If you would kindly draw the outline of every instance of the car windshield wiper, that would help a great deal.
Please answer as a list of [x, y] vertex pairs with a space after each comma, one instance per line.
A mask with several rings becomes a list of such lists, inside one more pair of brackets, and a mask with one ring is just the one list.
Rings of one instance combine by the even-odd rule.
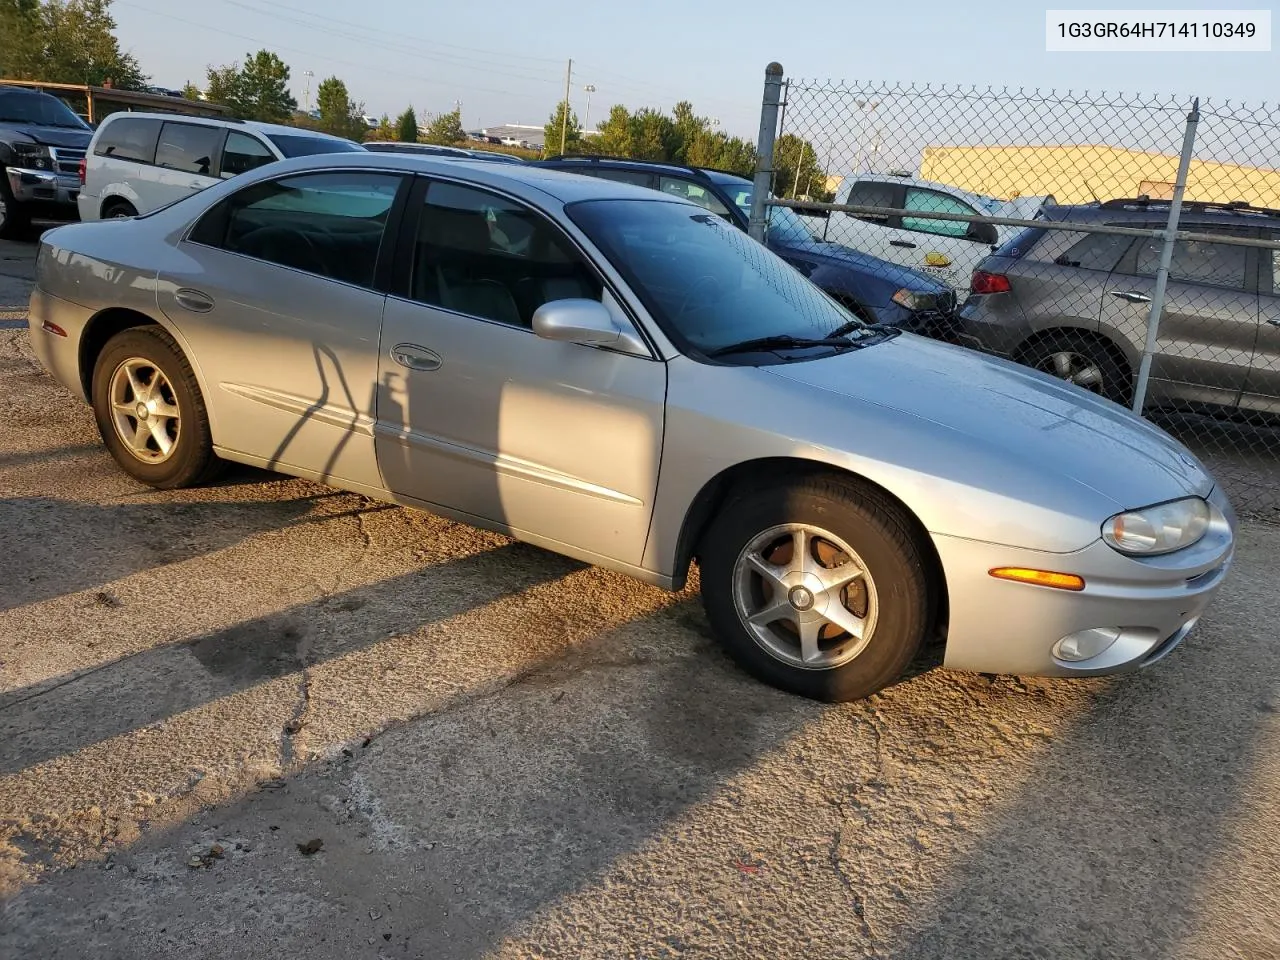
[[809, 338], [786, 335], [776, 335], [752, 339], [714, 349], [705, 353], [709, 357], [718, 357], [732, 354], [781, 349], [827, 346], [849, 348], [862, 345], [844, 337], [832, 336], [821, 338]]
[[902, 331], [898, 328], [879, 323], [872, 323], [856, 319], [843, 324], [827, 335], [833, 338], [846, 337], [857, 331], [863, 331], [867, 335], [878, 333], [887, 336], [896, 335]]

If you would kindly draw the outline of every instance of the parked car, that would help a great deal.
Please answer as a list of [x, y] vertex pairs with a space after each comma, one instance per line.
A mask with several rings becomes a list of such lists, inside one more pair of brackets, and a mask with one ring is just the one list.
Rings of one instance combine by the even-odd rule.
[[[950, 287], [923, 274], [839, 244], [818, 240], [796, 214], [786, 207], [770, 207], [766, 245], [836, 300], [865, 321], [885, 324], [944, 340], [954, 339], [953, 324], [958, 297]], [[744, 177], [716, 170], [647, 161], [593, 156], [556, 156], [533, 164], [645, 187], [690, 200], [717, 214], [743, 231], [748, 230], [754, 184]]]
[[363, 152], [363, 148], [352, 141], [303, 128], [220, 118], [206, 118], [162, 113], [124, 112], [109, 115], [93, 134], [81, 172], [78, 204], [81, 221], [137, 216], [156, 209], [194, 192], [283, 158], [325, 153]]
[[28, 227], [33, 217], [62, 221], [75, 220], [77, 216], [76, 202], [80, 187], [78, 169], [93, 132], [63, 101], [34, 89], [0, 85], [0, 238], [9, 239], [20, 236]]
[[708, 621], [730, 654], [758, 679], [806, 696], [835, 701], [863, 697], [898, 679], [926, 638], [946, 635], [944, 665], [966, 670], [1075, 677], [1136, 670], [1161, 659], [1189, 633], [1227, 575], [1235, 547], [1235, 513], [1211, 474], [1170, 436], [1118, 406], [1012, 362], [856, 320], [778, 256], [696, 202], [638, 187], [526, 165], [466, 164], [423, 157], [363, 153], [305, 157], [264, 166], [140, 218], [60, 226], [41, 237], [30, 309], [29, 341], [41, 365], [91, 405], [104, 443], [125, 473], [158, 489], [207, 482], [226, 460], [252, 464], [445, 515], [679, 591], [696, 559]]
[[[1142, 354], [1163, 240], [1033, 227], [1023, 230], [979, 264], [971, 279], [972, 292], [960, 314], [963, 342], [1060, 377], [1123, 405], [1130, 404]], [[1272, 251], [1235, 244], [1180, 240], [1175, 243], [1147, 396], [1153, 405], [1210, 406], [1217, 412], [1280, 414], [1280, 259]], [[1184, 202], [1180, 222], [1182, 230], [1280, 241], [1280, 211], [1233, 205]], [[1040, 216], [1048, 221], [1164, 229], [1169, 213], [1169, 201], [1116, 199], [1099, 204], [1046, 207]]]
[[399, 141], [369, 141], [362, 145], [371, 152], [383, 152], [452, 157], [459, 159], [472, 159], [508, 163], [525, 163], [521, 158], [508, 154], [498, 152], [441, 145], [403, 142]]
[[[980, 223], [833, 211], [815, 226], [819, 236], [929, 274], [959, 292], [966, 289], [971, 272], [977, 263], [1017, 229]], [[834, 202], [840, 204], [976, 216], [995, 216], [1028, 220], [1049, 197], [1006, 201], [965, 191], [950, 185], [915, 178], [903, 173], [857, 175], [846, 178], [837, 190]]]

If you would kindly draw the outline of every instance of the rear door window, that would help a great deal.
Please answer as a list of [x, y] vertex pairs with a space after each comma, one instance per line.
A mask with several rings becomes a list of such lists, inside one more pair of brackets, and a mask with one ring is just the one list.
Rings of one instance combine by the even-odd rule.
[[154, 162], [161, 124], [160, 120], [123, 116], [110, 120], [102, 129], [93, 153], [98, 156], [149, 164]]
[[[1169, 279], [1239, 290], [1247, 289], [1247, 270], [1248, 248], [1240, 245], [1194, 240], [1176, 240], [1169, 269]], [[1154, 278], [1158, 270], [1164, 241], [1153, 238], [1142, 242], [1137, 251], [1136, 275]]]
[[[953, 197], [941, 192], [913, 187], [906, 190], [904, 209], [926, 212], [934, 212], [970, 216], [979, 214], [975, 209]], [[971, 228], [969, 222], [909, 217], [904, 216], [901, 224], [903, 229], [934, 235], [954, 237], [965, 237]]]
[[[858, 181], [852, 185], [847, 203], [853, 205], [875, 207], [900, 208], [902, 203], [901, 197], [902, 191], [899, 185], [874, 181]], [[887, 224], [891, 218], [879, 214], [858, 213], [852, 215], [868, 222]]]
[[1078, 240], [1053, 261], [1062, 265], [1073, 266], [1083, 269], [1110, 272], [1114, 270], [1122, 257], [1130, 249], [1135, 237], [1110, 234], [1089, 234]]
[[214, 176], [215, 163], [225, 132], [222, 127], [182, 123], [165, 122], [162, 127], [156, 151], [155, 164], [164, 168], [206, 176]]
[[729, 210], [711, 191], [709, 187], [684, 178], [665, 176], [660, 176], [659, 187], [662, 192], [685, 199], [689, 200], [726, 219], [730, 219]]
[[230, 131], [223, 152], [220, 175], [224, 179], [244, 173], [275, 161], [276, 157], [264, 143], [255, 137], [236, 131]]

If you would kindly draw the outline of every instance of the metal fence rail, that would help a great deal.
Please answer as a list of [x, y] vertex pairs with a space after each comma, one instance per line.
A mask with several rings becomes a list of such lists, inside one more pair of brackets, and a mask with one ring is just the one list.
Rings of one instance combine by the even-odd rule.
[[[1174, 434], [1207, 462], [1243, 514], [1280, 520], [1280, 107], [1155, 97], [797, 80], [772, 63], [766, 72], [750, 230], [753, 236], [831, 252], [846, 247], [903, 268], [913, 292], [957, 305], [941, 324], [934, 318], [919, 331], [1013, 360], [1124, 404]], [[845, 303], [870, 318], [883, 313], [883, 304]], [[904, 310], [904, 327], [916, 321]]]

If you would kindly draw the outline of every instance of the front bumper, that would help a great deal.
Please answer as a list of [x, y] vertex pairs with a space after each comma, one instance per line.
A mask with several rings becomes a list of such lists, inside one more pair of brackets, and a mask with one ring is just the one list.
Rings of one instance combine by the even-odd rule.
[[78, 217], [77, 201], [80, 190], [79, 177], [53, 171], [20, 168], [7, 168], [5, 172], [11, 192], [18, 203], [27, 204], [43, 209], [51, 215], [60, 214], [62, 218], [71, 219]]
[[[1121, 555], [1099, 540], [1072, 554], [1051, 554], [935, 535], [934, 539], [948, 581], [949, 613], [944, 667], [957, 670], [1027, 676], [1073, 677], [1109, 675], [1136, 671], [1163, 658], [1189, 635], [1223, 583], [1235, 555], [1235, 513], [1219, 488], [1209, 497], [1216, 514], [1209, 533], [1195, 546], [1167, 556], [1138, 560]], [[997, 579], [987, 572], [996, 567], [1018, 567], [1075, 574], [1085, 579], [1084, 590], [1071, 591]], [[1090, 659], [1071, 662], [1055, 656], [1055, 647], [1063, 638], [1094, 631], [1114, 636], [1112, 644]]]

